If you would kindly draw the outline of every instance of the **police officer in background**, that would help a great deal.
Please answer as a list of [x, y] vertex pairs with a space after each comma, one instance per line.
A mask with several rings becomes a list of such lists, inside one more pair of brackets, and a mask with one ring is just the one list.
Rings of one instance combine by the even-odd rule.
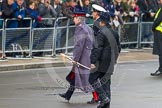
[[154, 44], [153, 49], [153, 54], [158, 55], [159, 57], [159, 66], [158, 70], [153, 73], [151, 73], [151, 76], [158, 76], [162, 74], [162, 0], [159, 0], [160, 6], [160, 7], [155, 16], [154, 22], [152, 28], [152, 29], [154, 33], [154, 42], [153, 46]]
[[[119, 53], [118, 45], [115, 36], [116, 38], [115, 33], [112, 29], [108, 27], [110, 22], [110, 16], [107, 12], [103, 12], [102, 10], [102, 6], [101, 8], [98, 6], [92, 6], [97, 10], [102, 11], [102, 14], [100, 15], [100, 19], [99, 23], [100, 29], [95, 37], [95, 44], [93, 50], [92, 48], [91, 61], [91, 69], [92, 69], [90, 74], [89, 81], [92, 86], [99, 96], [100, 102], [97, 108], [110, 108], [111, 91], [110, 87], [111, 81], [111, 75], [113, 74], [114, 70], [114, 66], [117, 60]], [[97, 81], [99, 80], [100, 82]]]

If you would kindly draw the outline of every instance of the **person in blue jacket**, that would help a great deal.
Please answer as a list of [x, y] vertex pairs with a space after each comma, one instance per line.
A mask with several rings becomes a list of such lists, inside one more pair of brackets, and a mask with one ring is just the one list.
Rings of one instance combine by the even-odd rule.
[[12, 21], [11, 22], [11, 23], [9, 27], [12, 28], [23, 27], [24, 26], [23, 21], [23, 20], [25, 16], [25, 9], [23, 5], [24, 1], [25, 0], [17, 0], [17, 2], [16, 0], [12, 6], [14, 11], [14, 13], [13, 17], [17, 19]]
[[[36, 3], [34, 1], [30, 1], [29, 3], [29, 7], [26, 8], [26, 17], [32, 18], [33, 22], [32, 28], [33, 26], [33, 28], [37, 27], [37, 23], [43, 19], [39, 16], [38, 10], [37, 12], [35, 8], [36, 7]], [[28, 27], [30, 26], [30, 21], [28, 21], [30, 20], [26, 21], [25, 25]]]

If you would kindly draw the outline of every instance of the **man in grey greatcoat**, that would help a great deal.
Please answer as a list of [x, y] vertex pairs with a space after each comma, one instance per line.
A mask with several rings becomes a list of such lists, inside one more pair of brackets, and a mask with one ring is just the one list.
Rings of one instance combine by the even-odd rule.
[[74, 14], [74, 22], [76, 26], [75, 32], [74, 35], [74, 43], [73, 60], [76, 62], [73, 62], [73, 64], [74, 80], [71, 80], [70, 83], [70, 87], [67, 92], [63, 94], [58, 94], [62, 97], [69, 101], [75, 89], [80, 89], [85, 92], [90, 92], [92, 91], [92, 87], [90, 86], [89, 81], [88, 82], [90, 70], [81, 66], [77, 65], [76, 61], [90, 68], [91, 63], [90, 62], [90, 58], [93, 42], [93, 30], [89, 26], [85, 24], [85, 17], [84, 19], [85, 14], [81, 13], [76, 13], [78, 14]]

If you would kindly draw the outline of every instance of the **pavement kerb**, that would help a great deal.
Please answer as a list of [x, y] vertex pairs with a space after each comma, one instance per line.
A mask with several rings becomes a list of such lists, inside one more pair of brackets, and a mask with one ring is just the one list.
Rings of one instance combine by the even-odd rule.
[[[65, 66], [64, 62], [62, 61], [58, 61], [56, 62], [46, 62], [32, 63], [18, 64], [5, 65], [1, 65], [0, 67], [0, 71], [4, 71], [19, 70], [30, 69], [41, 68], [56, 67], [61, 67]], [[67, 64], [66, 62], [66, 66], [69, 65], [71, 64]]]
[[[29, 63], [24, 63], [26, 62], [14, 64], [15, 63], [8, 64], [4, 64], [4, 65], [2, 64], [3, 60], [1, 63], [0, 67], [0, 71], [5, 71], [20, 70], [28, 69], [43, 68], [56, 67], [71, 66], [71, 63], [70, 62], [65, 64], [63, 60], [57, 58], [60, 58], [58, 57], [54, 58], [52, 58], [47, 60], [46, 58], [46, 60], [42, 58], [39, 58], [39, 61], [36, 61], [32, 62], [32, 61]], [[131, 64], [135, 63], [144, 62], [153, 61], [157, 61], [157, 58], [156, 58], [152, 57], [154, 58], [140, 59], [136, 59], [132, 58], [134, 59], [131, 58], [131, 60], [123, 59], [125, 60], [118, 60], [118, 64], [128, 64], [132, 63]], [[136, 52], [134, 53], [140, 52], [145, 53], [146, 51], [148, 55], [148, 52], [150, 56], [151, 55], [150, 50], [140, 50], [134, 51], [134, 50], [132, 51], [123, 51], [123, 53], [121, 53], [121, 54], [123, 58], [125, 54], [129, 56], [129, 52]], [[8, 61], [10, 60], [9, 58]]]
[[[19, 70], [30, 69], [43, 68], [58, 67], [71, 66], [71, 65], [70, 63], [66, 63], [66, 64], [62, 61], [58, 61], [56, 62], [45, 62], [33, 63], [19, 64], [5, 65], [1, 65], [0, 67], [0, 71], [4, 71]], [[149, 60], [140, 60], [126, 61], [118, 61], [117, 65], [118, 64], [132, 64], [139, 63], [143, 62], [141, 63], [148, 62], [153, 62], [158, 60], [156, 59], [153, 59]]]

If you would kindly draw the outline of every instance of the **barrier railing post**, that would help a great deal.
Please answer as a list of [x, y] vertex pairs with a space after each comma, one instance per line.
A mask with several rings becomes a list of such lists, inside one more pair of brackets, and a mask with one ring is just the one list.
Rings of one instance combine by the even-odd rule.
[[5, 56], [5, 44], [6, 36], [5, 27], [6, 21], [2, 20], [3, 22], [2, 30], [3, 28], [2, 33], [2, 59], [3, 59], [7, 58]]
[[55, 54], [56, 50], [55, 52], [56, 47], [55, 42], [56, 38], [55, 40], [55, 35], [56, 29], [55, 31], [56, 27], [55, 29], [56, 23], [56, 19], [52, 20], [54, 21], [53, 29], [53, 33], [52, 36], [53, 34], [52, 38], [53, 42], [52, 40], [52, 55], [50, 56], [55, 57]]
[[142, 32], [143, 28], [142, 27], [142, 22], [140, 20], [139, 25], [139, 30], [138, 43], [138, 48], [140, 49], [141, 48], [141, 44]]
[[56, 29], [57, 25], [58, 19], [56, 19], [54, 25], [53, 37], [53, 41], [52, 45], [53, 43], [52, 48], [52, 57], [55, 57], [56, 53], [56, 41], [57, 31], [57, 27]]
[[[122, 26], [121, 28], [122, 24], [121, 26], [120, 24], [118, 31], [119, 37], [119, 43], [121, 40], [121, 32]], [[123, 25], [124, 26], [124, 23]]]
[[67, 55], [68, 51], [68, 43], [69, 31], [70, 19], [68, 19], [67, 23], [66, 27], [67, 25], [66, 34], [66, 43], [65, 48], [66, 46], [65, 52]]
[[139, 33], [138, 40], [138, 46], [137, 46], [140, 50], [141, 46], [141, 42], [142, 34], [142, 29], [143, 31], [142, 25], [144, 13], [143, 12], [140, 16], [140, 18], [138, 28], [139, 26], [138, 30], [139, 28], [139, 32], [138, 35]]
[[33, 26], [32, 28], [33, 20], [31, 18], [30, 23], [30, 35], [29, 44], [30, 42], [29, 47], [29, 57], [33, 58], [32, 57], [32, 52], [33, 40], [33, 28], [32, 30]]

